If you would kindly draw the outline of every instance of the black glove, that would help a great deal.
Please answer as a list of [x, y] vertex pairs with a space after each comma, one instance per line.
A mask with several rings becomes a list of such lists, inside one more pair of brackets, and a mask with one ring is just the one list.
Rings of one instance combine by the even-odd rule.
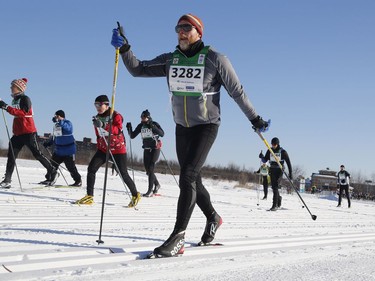
[[93, 120], [93, 125], [96, 127], [100, 128], [104, 126], [104, 123], [102, 121], [95, 117], [93, 117], [92, 122]]
[[132, 132], [132, 126], [131, 122], [127, 122], [126, 125], [126, 126], [129, 136]]
[[2, 100], [0, 100], [0, 108], [5, 109], [6, 109], [8, 105]]
[[259, 158], [263, 159], [264, 157], [263, 152], [262, 154], [262, 150], [260, 154], [259, 153]]
[[58, 122], [58, 120], [56, 116], [55, 115], [52, 119], [53, 124], [54, 123]]
[[263, 132], [267, 131], [270, 123], [270, 119], [268, 122], [264, 121], [259, 115], [257, 117], [251, 120], [252, 126], [254, 130], [260, 130], [258, 131]]

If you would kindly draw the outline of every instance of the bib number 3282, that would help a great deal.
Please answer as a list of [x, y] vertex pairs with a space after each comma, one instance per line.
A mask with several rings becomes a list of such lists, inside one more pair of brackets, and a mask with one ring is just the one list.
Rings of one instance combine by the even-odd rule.
[[204, 67], [196, 67], [198, 66], [193, 67], [185, 66], [175, 66], [170, 68], [169, 77], [170, 91], [181, 92], [203, 92], [203, 73]]

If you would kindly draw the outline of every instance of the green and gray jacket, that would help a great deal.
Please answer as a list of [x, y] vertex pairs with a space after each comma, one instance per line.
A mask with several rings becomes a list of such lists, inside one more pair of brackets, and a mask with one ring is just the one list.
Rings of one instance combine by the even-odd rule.
[[[177, 47], [175, 52], [165, 53], [151, 60], [138, 60], [131, 50], [121, 53], [124, 64], [132, 76], [137, 77], [167, 77], [168, 84], [172, 95], [172, 105], [173, 115], [175, 123], [187, 127], [205, 124], [220, 124], [220, 89], [223, 85], [229, 95], [233, 98], [250, 121], [258, 116], [256, 111], [246, 94], [230, 62], [226, 56], [220, 54], [210, 47], [204, 47], [203, 41], [198, 41], [198, 51], [188, 57]], [[170, 81], [175, 73], [177, 77], [184, 76], [182, 72], [178, 72], [178, 66], [182, 66], [194, 68], [201, 62], [201, 68], [203, 75], [199, 83], [202, 85], [203, 93], [188, 89], [195, 87], [188, 86], [183, 90], [178, 92], [179, 87], [175, 83], [179, 79], [174, 78], [174, 81]], [[198, 72], [189, 73], [195, 76]]]

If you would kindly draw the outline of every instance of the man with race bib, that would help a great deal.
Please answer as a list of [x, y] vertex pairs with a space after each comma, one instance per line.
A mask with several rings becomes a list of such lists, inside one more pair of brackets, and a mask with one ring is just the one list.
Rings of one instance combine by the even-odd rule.
[[176, 126], [175, 132], [177, 157], [180, 165], [180, 174], [179, 183], [180, 193], [178, 201], [176, 222], [172, 234], [162, 245], [154, 249], [153, 254], [157, 257], [169, 257], [184, 253], [185, 232], [196, 203], [206, 217], [206, 226], [199, 244], [206, 245], [212, 241], [218, 228], [222, 224], [222, 220], [212, 205], [210, 195], [202, 183], [201, 170], [217, 135], [220, 122], [220, 89], [222, 85], [237, 104], [254, 127], [262, 132], [266, 130], [269, 124], [261, 118], [248, 98], [228, 58], [203, 43], [202, 38], [204, 27], [203, 23], [196, 15], [186, 14], [180, 17], [175, 28], [178, 39], [178, 45], [175, 51], [162, 54], [151, 60], [138, 60], [133, 53], [127, 40], [121, 28], [114, 29], [111, 43], [115, 48], [119, 48], [124, 63], [130, 74], [136, 77], [166, 77], [172, 97], [171, 97], [173, 116]]

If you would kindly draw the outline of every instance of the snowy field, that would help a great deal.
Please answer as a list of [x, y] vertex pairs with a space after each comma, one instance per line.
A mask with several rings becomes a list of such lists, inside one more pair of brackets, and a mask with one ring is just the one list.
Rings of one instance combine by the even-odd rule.
[[[98, 171], [94, 206], [79, 206], [70, 203], [85, 196], [85, 186], [78, 188], [39, 187], [36, 183], [44, 179], [45, 170], [37, 161], [17, 160], [23, 191], [20, 190], [16, 174], [13, 175], [13, 189], [0, 191], [0, 280], [258, 280], [375, 280], [375, 203], [353, 200], [351, 210], [347, 206], [345, 198], [340, 209], [336, 207], [337, 202], [307, 194], [302, 195], [311, 212], [318, 217], [313, 220], [296, 195], [283, 194], [283, 209], [276, 212], [270, 212], [271, 200], [258, 202], [257, 191], [236, 187], [236, 182], [222, 182], [208, 179], [204, 181], [215, 207], [223, 219], [223, 225], [218, 231], [215, 241], [225, 245], [213, 247], [192, 247], [200, 239], [206, 221], [200, 210], [196, 208], [186, 233], [185, 255], [179, 257], [149, 260], [141, 259], [169, 236], [175, 223], [178, 188], [174, 178], [169, 175], [158, 175], [161, 186], [160, 197], [142, 198], [137, 209], [126, 207], [129, 201], [119, 177], [109, 175], [107, 188], [102, 238], [104, 244], [98, 245], [104, 173], [104, 168]], [[147, 179], [144, 173], [135, 171], [134, 175], [138, 190], [143, 193], [147, 190]], [[5, 172], [6, 158], [0, 158], [0, 174]], [[86, 166], [77, 166], [80, 172], [86, 183]], [[73, 182], [68, 173], [62, 170], [69, 183]], [[66, 184], [60, 176], [56, 184]], [[110, 253], [109, 247], [113, 249], [118, 253]], [[269, 198], [273, 195], [270, 189]]]

